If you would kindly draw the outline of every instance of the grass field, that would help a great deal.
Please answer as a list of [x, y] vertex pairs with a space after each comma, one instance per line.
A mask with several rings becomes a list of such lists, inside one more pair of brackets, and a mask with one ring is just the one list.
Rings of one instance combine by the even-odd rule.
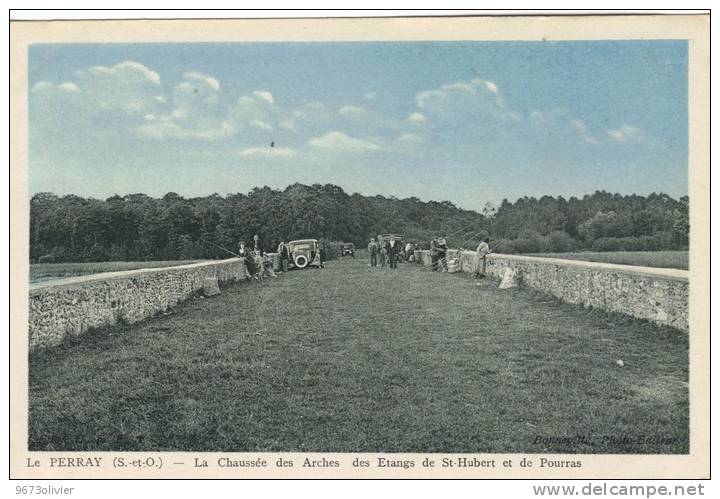
[[[676, 330], [565, 304], [527, 290], [499, 290], [493, 281], [477, 283], [465, 275], [434, 273], [406, 263], [396, 270], [370, 268], [359, 258], [330, 262], [324, 270], [293, 271], [262, 283], [243, 283], [225, 288], [219, 297], [191, 300], [167, 316], [153, 318], [133, 326], [117, 326], [70, 340], [56, 348], [29, 356], [29, 450], [87, 450], [268, 451], [688, 453], [688, 336]], [[568, 441], [581, 435], [585, 441]]]
[[687, 270], [689, 267], [689, 258], [688, 251], [659, 251], [637, 252], [628, 252], [620, 251], [618, 252], [589, 252], [567, 253], [556, 253], [534, 254], [529, 256], [538, 256], [597, 262], [642, 266], [683, 269]]
[[90, 274], [149, 268], [154, 268], [174, 266], [195, 263], [199, 260], [177, 260], [175, 261], [159, 261], [125, 262], [120, 261], [114, 262], [65, 263], [52, 263], [30, 264], [30, 282], [36, 282], [44, 280]]

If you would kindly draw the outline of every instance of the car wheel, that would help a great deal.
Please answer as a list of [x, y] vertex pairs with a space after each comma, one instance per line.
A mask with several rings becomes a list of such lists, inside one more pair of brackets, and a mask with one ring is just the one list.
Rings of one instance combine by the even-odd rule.
[[308, 258], [304, 255], [299, 255], [295, 257], [294, 262], [296, 267], [301, 269], [305, 268], [308, 264], [309, 263]]

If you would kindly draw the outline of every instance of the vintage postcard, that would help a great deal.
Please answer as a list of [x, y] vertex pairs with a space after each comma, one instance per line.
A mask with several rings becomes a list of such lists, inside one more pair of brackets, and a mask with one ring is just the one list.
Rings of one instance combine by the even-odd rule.
[[11, 22], [11, 470], [11, 478], [709, 478], [709, 14], [233, 20]]

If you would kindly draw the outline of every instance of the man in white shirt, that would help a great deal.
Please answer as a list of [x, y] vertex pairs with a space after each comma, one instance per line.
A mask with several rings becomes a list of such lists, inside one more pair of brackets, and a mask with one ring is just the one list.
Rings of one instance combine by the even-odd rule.
[[[475, 274], [475, 278], [482, 278], [486, 277], [485, 273], [486, 269], [486, 256], [491, 253], [489, 246], [489, 238], [486, 237], [478, 246], [476, 251]], [[482, 267], [480, 262], [482, 261]]]

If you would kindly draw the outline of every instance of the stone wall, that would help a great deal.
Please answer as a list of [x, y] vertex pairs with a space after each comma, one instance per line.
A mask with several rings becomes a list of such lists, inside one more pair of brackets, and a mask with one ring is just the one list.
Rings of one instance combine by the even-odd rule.
[[201, 290], [209, 282], [225, 282], [243, 279], [245, 275], [244, 263], [239, 258], [156, 269], [145, 269], [90, 275], [56, 280], [32, 286], [29, 293], [29, 349], [59, 344], [68, 335], [78, 335], [92, 328], [109, 326], [119, 322], [134, 323], [178, 304]]
[[[685, 332], [689, 330], [689, 314], [688, 270], [643, 267], [527, 256], [492, 254], [487, 257], [487, 275], [499, 279], [510, 269], [515, 275], [518, 285], [539, 290], [566, 302], [620, 313], [676, 328]], [[463, 272], [475, 272], [475, 251], [448, 250], [448, 259], [460, 257]], [[420, 251], [416, 262], [429, 267], [431, 263], [429, 251]]]

